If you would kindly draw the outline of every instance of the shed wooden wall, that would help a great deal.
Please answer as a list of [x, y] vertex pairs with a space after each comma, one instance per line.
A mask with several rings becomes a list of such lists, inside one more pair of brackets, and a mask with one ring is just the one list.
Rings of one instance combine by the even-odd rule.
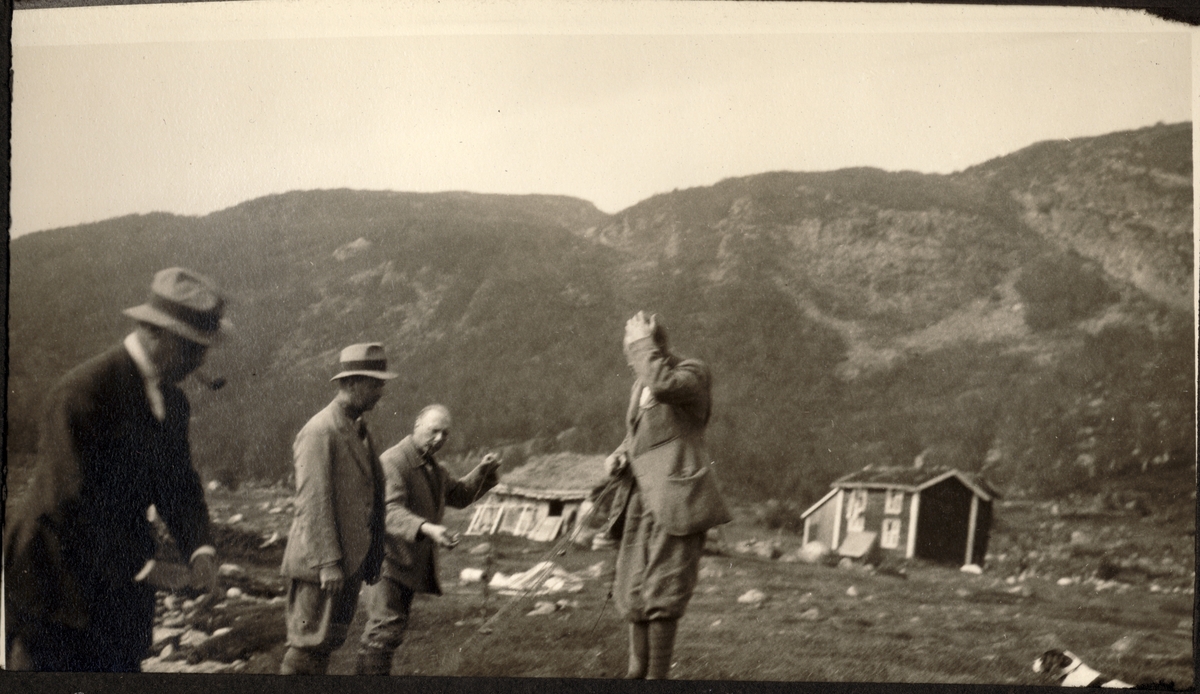
[[837, 549], [832, 546], [834, 526], [837, 519], [837, 495], [834, 495], [805, 519], [804, 542], [817, 541], [832, 549]]
[[949, 478], [923, 490], [919, 514], [916, 550], [916, 557], [939, 562], [962, 564], [965, 557], [971, 500], [975, 494], [956, 478]]

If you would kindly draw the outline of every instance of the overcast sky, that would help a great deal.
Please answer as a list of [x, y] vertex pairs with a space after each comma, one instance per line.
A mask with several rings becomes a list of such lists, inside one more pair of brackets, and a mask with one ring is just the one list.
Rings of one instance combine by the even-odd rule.
[[1060, 8], [686, 3], [605, 4], [504, 2], [390, 4], [303, 2], [206, 3], [15, 11], [12, 25], [14, 83], [11, 208], [13, 236], [132, 213], [204, 214], [270, 193], [316, 188], [564, 194], [588, 200], [613, 213], [654, 194], [772, 170], [815, 171], [857, 166], [949, 173], [1045, 139], [1080, 137], [1192, 118], [1192, 30], [1128, 11]]

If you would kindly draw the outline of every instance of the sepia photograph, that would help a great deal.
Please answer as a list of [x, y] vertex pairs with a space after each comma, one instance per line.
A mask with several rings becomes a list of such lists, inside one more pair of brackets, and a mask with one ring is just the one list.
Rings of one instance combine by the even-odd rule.
[[559, 686], [589, 691], [625, 680], [684, 680], [707, 689], [900, 685], [1082, 686], [1194, 691], [1196, 475], [1195, 27], [1135, 9], [846, 3], [261, 0], [114, 5], [20, 2], [12, 13], [11, 113], [0, 683], [80, 694], [104, 690], [123, 672], [122, 686], [326, 690]]

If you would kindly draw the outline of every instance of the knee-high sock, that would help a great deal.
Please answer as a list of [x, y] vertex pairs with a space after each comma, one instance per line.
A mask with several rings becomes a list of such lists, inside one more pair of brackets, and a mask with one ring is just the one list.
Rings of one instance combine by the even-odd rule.
[[326, 674], [330, 657], [328, 653], [322, 653], [289, 647], [285, 654], [281, 665], [280, 674], [321, 675]]
[[646, 677], [649, 660], [648, 630], [649, 622], [629, 622], [629, 657], [628, 670], [625, 679], [642, 679]]
[[648, 667], [646, 679], [668, 679], [676, 632], [677, 620], [654, 620], [649, 623], [648, 638], [649, 652]]
[[359, 648], [356, 669], [356, 674], [363, 675], [376, 675], [385, 676], [390, 675], [391, 665], [394, 649], [369, 646], [364, 645]]

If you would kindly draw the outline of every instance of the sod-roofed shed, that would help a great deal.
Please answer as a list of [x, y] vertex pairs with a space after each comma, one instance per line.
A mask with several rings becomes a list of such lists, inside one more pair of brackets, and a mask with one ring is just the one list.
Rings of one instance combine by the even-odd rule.
[[467, 531], [467, 535], [501, 533], [525, 537], [538, 541], [551, 541], [562, 535], [574, 532], [579, 521], [591, 507], [589, 499], [597, 488], [603, 487], [607, 480], [604, 464], [605, 456], [563, 452], [531, 457], [524, 465], [502, 476], [501, 481], [479, 502]]
[[978, 474], [942, 467], [869, 467], [833, 481], [831, 491], [803, 513], [805, 542], [816, 540], [836, 550], [850, 533], [878, 533], [879, 550], [886, 556], [968, 564], [981, 564], [986, 553], [992, 516], [993, 501], [1001, 496], [998, 491]]

